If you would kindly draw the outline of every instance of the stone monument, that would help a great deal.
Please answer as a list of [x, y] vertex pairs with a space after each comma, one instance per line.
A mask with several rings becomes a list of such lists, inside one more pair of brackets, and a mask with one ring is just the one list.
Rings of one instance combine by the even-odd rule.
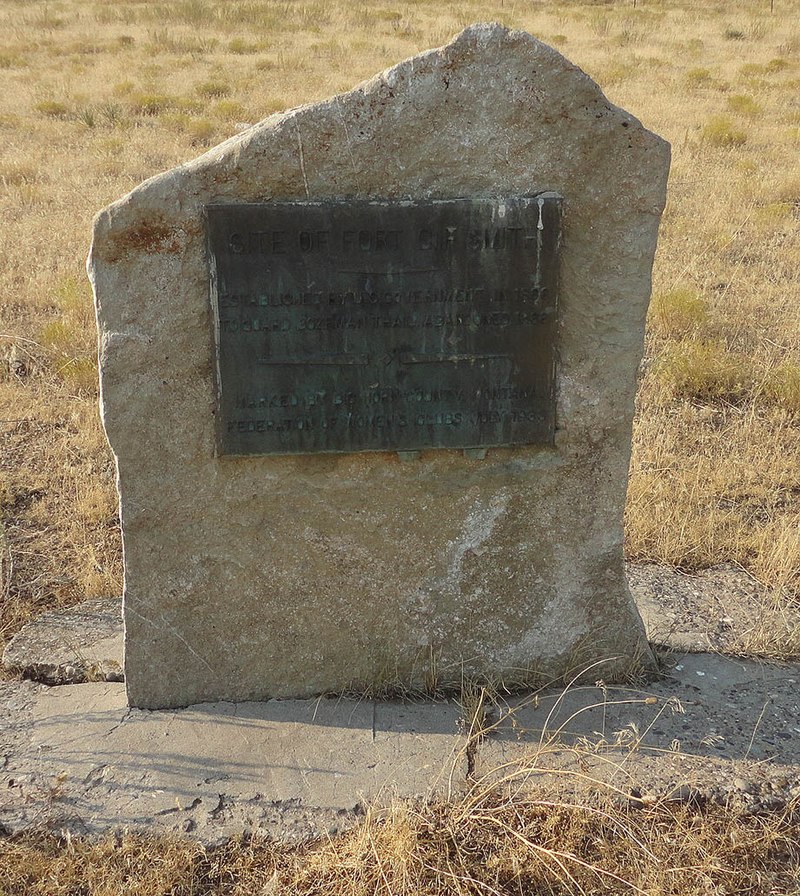
[[457, 686], [467, 677], [522, 687], [580, 672], [608, 679], [650, 662], [649, 648], [623, 572], [622, 527], [635, 390], [658, 226], [665, 199], [670, 147], [606, 97], [582, 71], [525, 32], [476, 24], [442, 48], [421, 54], [330, 100], [272, 116], [193, 161], [149, 180], [97, 215], [88, 266], [97, 304], [103, 422], [117, 462], [124, 549], [125, 674], [130, 705], [157, 708], [220, 699], [236, 701], [331, 692]]

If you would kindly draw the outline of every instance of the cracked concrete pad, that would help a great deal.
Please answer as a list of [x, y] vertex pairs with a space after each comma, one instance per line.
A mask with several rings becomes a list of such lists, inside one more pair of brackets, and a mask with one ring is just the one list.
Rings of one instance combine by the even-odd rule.
[[792, 633], [800, 626], [800, 608], [779, 600], [741, 568], [725, 564], [688, 574], [665, 566], [630, 563], [628, 567], [628, 580], [633, 595], [645, 623], [650, 640], [676, 650], [699, 651], [711, 650], [740, 655], [763, 654], [766, 647], [792, 641]]
[[662, 678], [640, 687], [580, 686], [511, 703], [497, 732], [501, 740], [532, 744], [553, 742], [574, 743], [581, 741], [624, 745], [639, 737], [641, 747], [668, 751], [673, 744], [690, 753], [730, 759], [765, 758], [800, 764], [800, 671], [796, 665], [778, 665], [711, 654], [692, 653], [674, 657], [672, 666]]
[[[665, 199], [670, 147], [628, 113], [614, 106], [582, 71], [527, 33], [476, 24], [439, 49], [424, 53], [331, 100], [272, 116], [188, 164], [153, 178], [98, 215], [89, 262], [97, 308], [103, 423], [117, 461], [125, 560], [125, 675], [130, 704], [142, 707], [176, 706], [214, 699], [246, 700], [396, 686], [420, 688], [432, 680], [457, 687], [465, 674], [522, 685], [602, 660], [606, 678], [652, 658], [624, 577], [622, 527], [635, 390], [659, 219]], [[291, 456], [216, 456], [214, 346], [204, 210], [208, 204], [342, 198], [414, 200], [527, 196], [550, 191], [564, 197], [556, 350], [556, 429], [554, 445], [490, 449], [484, 460], [452, 450], [429, 450], [404, 463], [395, 453]]]
[[[489, 706], [482, 734], [468, 739], [461, 720], [471, 714], [455, 704], [336, 700], [206, 704], [179, 711], [128, 711], [121, 686], [96, 684], [50, 689], [29, 681], [0, 683], [0, 828], [18, 830], [45, 823], [77, 832], [100, 833], [121, 827], [182, 832], [212, 843], [245, 830], [291, 840], [318, 836], [355, 823], [366, 802], [385, 805], [395, 797], [453, 796], [506, 778], [508, 788], [533, 787], [540, 798], [569, 798], [606, 786], [634, 806], [660, 799], [714, 800], [753, 812], [782, 808], [790, 798], [800, 797], [800, 668], [702, 653], [675, 654], [661, 677], [640, 686], [574, 686], [565, 691], [543, 690]], [[647, 615], [668, 620], [667, 635], [677, 621], [677, 641], [741, 636], [764, 596], [743, 572], [723, 567], [690, 578], [663, 567], [630, 565], [633, 595], [659, 600]], [[74, 618], [94, 629], [85, 607]], [[61, 626], [62, 637], [75, 641], [80, 632]]]
[[753, 793], [762, 788], [767, 805], [771, 794], [784, 800], [800, 792], [800, 666], [772, 664], [705, 653], [693, 653], [675, 657], [661, 679], [641, 687], [577, 686], [562, 692], [541, 693], [510, 702], [489, 719], [490, 729], [480, 745], [476, 775], [495, 780], [520, 770], [526, 781], [541, 779], [541, 787], [554, 788], [603, 782], [625, 793], [631, 791], [666, 796], [676, 787], [685, 786], [706, 797], [717, 795], [724, 802], [736, 788], [735, 780], [753, 782]]
[[42, 825], [91, 835], [124, 829], [185, 833], [211, 844], [247, 832], [291, 840], [322, 836], [356, 823], [366, 805], [389, 806], [395, 798], [458, 798], [491, 785], [533, 789], [541, 799], [570, 798], [604, 787], [636, 805], [660, 799], [707, 800], [739, 804], [748, 811], [780, 808], [800, 794], [800, 667], [735, 660], [711, 654], [686, 654], [659, 680], [641, 687], [575, 686], [564, 691], [549, 689], [490, 706], [481, 731], [468, 738], [461, 719], [471, 717], [468, 708], [445, 702], [410, 703], [332, 699], [202, 704], [179, 710], [129, 710], [121, 684], [95, 683], [49, 688], [28, 681], [0, 683], [0, 828], [15, 831]]
[[450, 705], [420, 706], [338, 699], [202, 704], [181, 710], [153, 712], [128, 708], [123, 686], [109, 683], [45, 688], [22, 683], [3, 738], [7, 751], [0, 798], [0, 818], [11, 831], [41, 823], [62, 826], [77, 832], [96, 833], [122, 827], [190, 833], [210, 843], [253, 828], [287, 838], [320, 836], [356, 819], [366, 803], [387, 806], [394, 798], [446, 796], [463, 780], [466, 769], [456, 707]]
[[64, 684], [91, 681], [122, 681], [123, 627], [120, 598], [105, 598], [84, 601], [73, 607], [44, 613], [27, 624], [7, 644], [3, 653], [3, 667], [28, 678], [48, 684]]

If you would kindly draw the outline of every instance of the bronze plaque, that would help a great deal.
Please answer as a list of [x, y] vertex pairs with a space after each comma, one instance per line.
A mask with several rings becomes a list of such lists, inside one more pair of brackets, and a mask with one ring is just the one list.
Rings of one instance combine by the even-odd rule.
[[412, 450], [432, 448], [477, 448], [553, 442], [555, 420], [554, 379], [561, 199], [553, 193], [526, 197], [424, 201], [337, 201], [218, 205], [207, 206], [212, 303], [216, 330], [218, 387], [217, 452], [230, 455]]

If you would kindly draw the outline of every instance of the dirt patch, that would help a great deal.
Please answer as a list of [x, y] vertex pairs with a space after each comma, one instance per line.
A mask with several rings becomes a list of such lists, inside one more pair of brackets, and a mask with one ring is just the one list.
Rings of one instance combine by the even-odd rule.
[[697, 651], [714, 651], [730, 655], [792, 660], [800, 659], [800, 608], [761, 584], [741, 568], [726, 564], [689, 574], [663, 565], [630, 563], [627, 568], [630, 589], [645, 621], [650, 641], [676, 650]]

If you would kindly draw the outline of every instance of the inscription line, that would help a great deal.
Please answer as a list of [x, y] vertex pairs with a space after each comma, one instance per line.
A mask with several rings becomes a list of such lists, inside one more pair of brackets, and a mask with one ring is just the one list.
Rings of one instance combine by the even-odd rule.
[[500, 359], [505, 360], [511, 360], [507, 354], [499, 353], [494, 354], [452, 354], [430, 355], [426, 356], [420, 355], [410, 355], [401, 357], [401, 363], [414, 364], [439, 363], [451, 363], [463, 361], [486, 360]]
[[[368, 356], [335, 356], [322, 358], [286, 359], [258, 358], [258, 363], [264, 365], [302, 365], [306, 364], [317, 365], [365, 365], [391, 359]], [[512, 361], [508, 354], [501, 353], [485, 354], [461, 354], [419, 355], [403, 355], [397, 358], [399, 364], [420, 364], [457, 363], [467, 361], [490, 360], [501, 360]]]
[[258, 363], [262, 365], [331, 365], [335, 366], [344, 365], [367, 365], [371, 362], [369, 356], [335, 356], [327, 358], [319, 358], [281, 359], [259, 358]]
[[437, 267], [419, 268], [385, 268], [378, 270], [367, 270], [360, 268], [348, 269], [339, 268], [337, 273], [348, 274], [357, 274], [375, 276], [382, 276], [424, 273], [434, 273], [441, 269]]

